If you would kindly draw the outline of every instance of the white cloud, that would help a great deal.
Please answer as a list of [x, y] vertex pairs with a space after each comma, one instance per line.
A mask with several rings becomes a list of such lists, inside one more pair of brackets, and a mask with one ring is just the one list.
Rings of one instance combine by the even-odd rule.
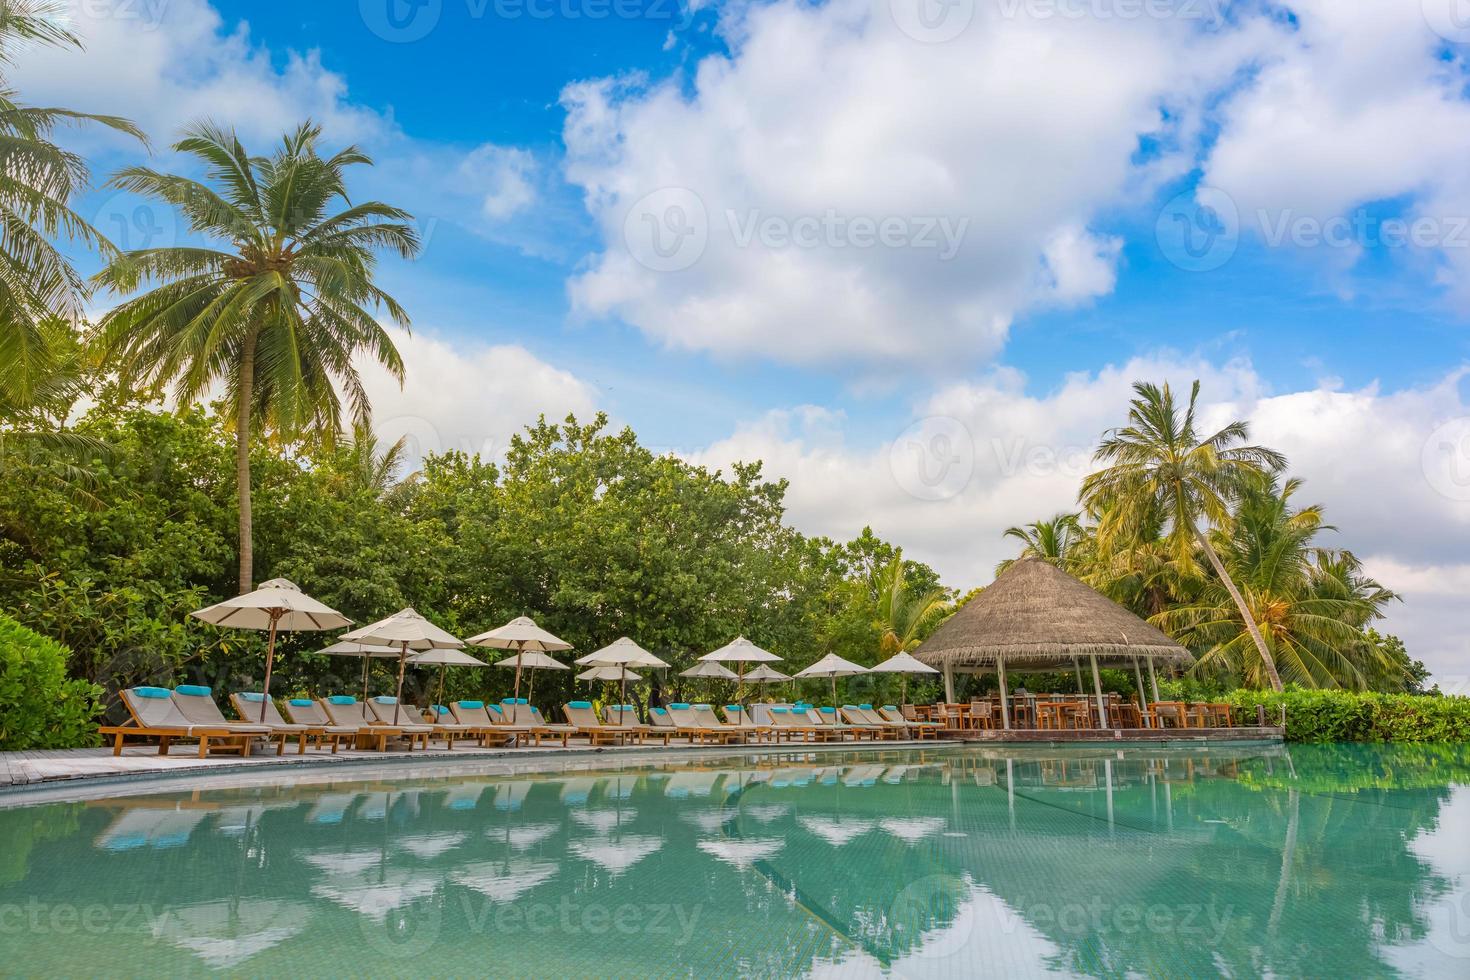
[[598, 410], [596, 389], [568, 371], [554, 367], [519, 345], [476, 346], [417, 330], [411, 337], [396, 329], [391, 333], [405, 363], [405, 380], [402, 388], [382, 367], [366, 362], [358, 364], [374, 408], [374, 427], [380, 439], [390, 442], [407, 435], [414, 460], [429, 452], [462, 451], [494, 459], [503, 454], [511, 436], [543, 414], [557, 422], [571, 412], [586, 419]]
[[1470, 502], [1443, 494], [1442, 475], [1425, 472], [1424, 447], [1432, 432], [1446, 420], [1470, 417], [1470, 401], [1459, 392], [1459, 372], [1434, 385], [1396, 392], [1316, 390], [1272, 395], [1246, 361], [1217, 365], [1201, 359], [1161, 355], [1070, 377], [1057, 389], [1042, 396], [1026, 395], [1019, 374], [1001, 368], [980, 381], [946, 386], [913, 407], [914, 425], [875, 447], [846, 444], [840, 418], [816, 407], [767, 414], [694, 456], [714, 466], [738, 459], [763, 459], [770, 475], [790, 478], [790, 519], [804, 531], [848, 539], [866, 525], [938, 568], [951, 585], [968, 587], [989, 582], [996, 562], [1015, 553], [1003, 529], [1075, 509], [1076, 493], [1103, 427], [1124, 420], [1133, 378], [1167, 379], [1183, 390], [1195, 377], [1204, 380], [1206, 426], [1243, 416], [1252, 422], [1254, 439], [1287, 453], [1292, 473], [1307, 480], [1302, 499], [1322, 503], [1341, 533], [1324, 535], [1324, 543], [1353, 550], [1388, 585], [1407, 597], [1390, 612], [1387, 628], [1403, 636], [1412, 652], [1443, 677], [1470, 675], [1470, 613], [1465, 604], [1464, 542], [1470, 527]]
[[494, 221], [501, 221], [528, 208], [537, 201], [533, 182], [536, 172], [535, 160], [529, 152], [518, 148], [485, 144], [468, 154], [460, 163], [459, 176], [481, 195], [481, 210], [486, 217]]

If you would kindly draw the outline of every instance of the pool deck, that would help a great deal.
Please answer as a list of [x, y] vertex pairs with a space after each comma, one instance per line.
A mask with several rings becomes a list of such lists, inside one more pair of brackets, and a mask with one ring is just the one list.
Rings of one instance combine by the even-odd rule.
[[155, 745], [128, 746], [116, 757], [108, 747], [59, 750], [0, 752], [0, 795], [12, 789], [89, 780], [100, 781], [126, 780], [140, 777], [282, 770], [282, 777], [291, 778], [304, 767], [315, 769], [393, 763], [422, 763], [542, 761], [555, 766], [556, 760], [593, 759], [602, 756], [632, 754], [678, 757], [687, 754], [707, 754], [712, 748], [738, 752], [890, 749], [984, 744], [988, 746], [1102, 743], [1112, 746], [1284, 741], [1282, 728], [1255, 728], [1210, 729], [1039, 731], [1031, 730], [947, 732], [942, 740], [814, 743], [797, 742], [748, 744], [737, 746], [694, 745], [598, 747], [584, 745], [500, 748], [460, 745], [451, 750], [435, 747], [425, 751], [385, 751], [344, 750], [336, 754], [314, 748], [299, 756], [292, 745], [281, 757], [263, 751], [245, 758], [234, 755], [212, 755], [201, 760], [191, 745], [181, 744], [167, 755], [159, 755]]

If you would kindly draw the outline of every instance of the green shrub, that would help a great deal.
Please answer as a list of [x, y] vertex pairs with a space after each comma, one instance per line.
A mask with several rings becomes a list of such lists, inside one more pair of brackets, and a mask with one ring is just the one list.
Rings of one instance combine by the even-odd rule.
[[0, 612], [0, 750], [66, 748], [99, 744], [95, 719], [100, 709], [101, 688], [82, 680], [67, 679], [68, 648], [22, 626]]
[[1258, 704], [1265, 707], [1267, 725], [1280, 724], [1282, 706], [1286, 707], [1286, 740], [1294, 742], [1456, 742], [1470, 740], [1470, 698], [1317, 690], [1289, 689], [1281, 693], [1240, 690], [1231, 693], [1228, 698], [1236, 710], [1238, 722], [1253, 725]]

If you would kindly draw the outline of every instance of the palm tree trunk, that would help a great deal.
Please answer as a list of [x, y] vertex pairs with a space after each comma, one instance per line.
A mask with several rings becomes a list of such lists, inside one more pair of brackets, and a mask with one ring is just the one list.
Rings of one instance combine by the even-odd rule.
[[253, 400], [254, 360], [256, 337], [254, 331], [245, 338], [240, 367], [236, 427], [236, 467], [238, 502], [239, 562], [238, 574], [240, 595], [249, 592], [253, 586], [253, 531], [250, 464], [251, 413]]
[[1239, 591], [1223, 565], [1221, 560], [1209, 542], [1206, 535], [1197, 526], [1193, 528], [1196, 539], [1206, 554], [1216, 573], [1227, 589], [1237, 607], [1258, 651], [1274, 691], [1280, 692], [1284, 689], [1273, 658], [1268, 649], [1259, 628]]

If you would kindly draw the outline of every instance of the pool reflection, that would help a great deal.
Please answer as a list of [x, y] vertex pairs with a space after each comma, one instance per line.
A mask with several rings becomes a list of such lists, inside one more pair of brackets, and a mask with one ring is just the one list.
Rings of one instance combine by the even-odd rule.
[[347, 781], [335, 773], [285, 787], [207, 791], [0, 810], [0, 961], [19, 972], [527, 973], [633, 974], [716, 971], [779, 976], [836, 969], [910, 976], [1003, 971], [1012, 975], [1242, 974], [1463, 976], [1470, 965], [1466, 816], [1470, 817], [1470, 751], [1459, 746], [1218, 747], [1182, 749], [1029, 748], [730, 755], [687, 767], [511, 777], [459, 773], [389, 781]]

